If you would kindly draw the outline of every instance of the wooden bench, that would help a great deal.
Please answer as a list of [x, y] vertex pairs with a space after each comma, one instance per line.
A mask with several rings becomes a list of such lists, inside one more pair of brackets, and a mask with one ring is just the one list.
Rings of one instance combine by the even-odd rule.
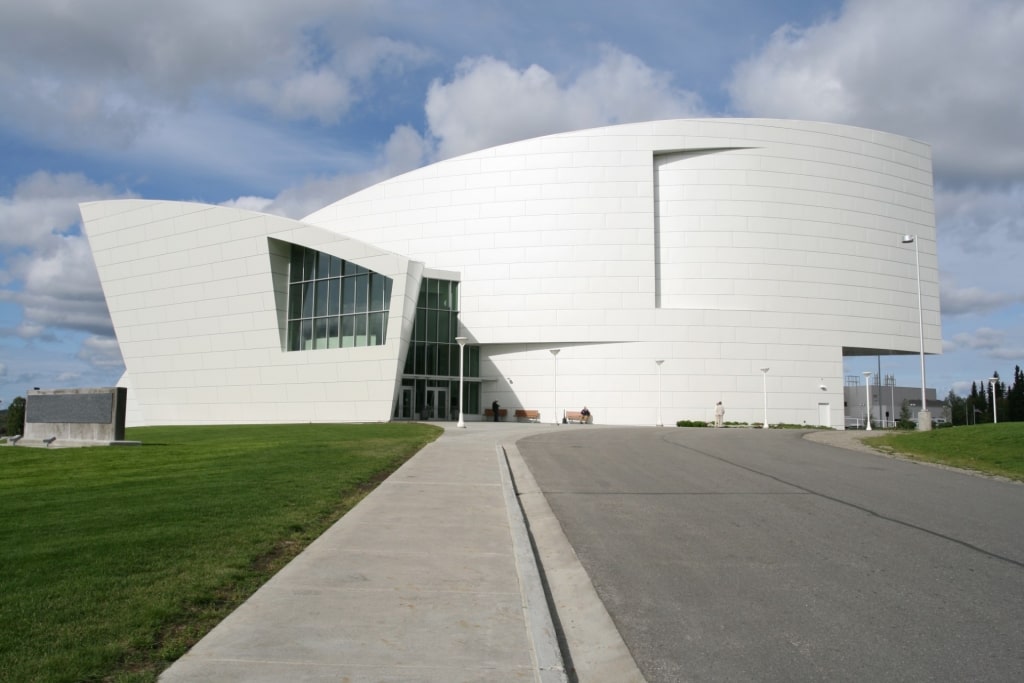
[[[484, 416], [489, 420], [493, 420], [494, 414], [491, 408], [486, 408], [484, 411]], [[499, 420], [505, 419], [507, 416], [507, 409], [499, 408], [498, 414]]]
[[580, 411], [565, 411], [565, 417], [568, 423], [578, 423], [582, 424], [587, 423], [592, 415], [585, 419]]
[[540, 418], [540, 412], [535, 410], [516, 409], [515, 413], [515, 417], [520, 421], [526, 420], [532, 422], [539, 422]]

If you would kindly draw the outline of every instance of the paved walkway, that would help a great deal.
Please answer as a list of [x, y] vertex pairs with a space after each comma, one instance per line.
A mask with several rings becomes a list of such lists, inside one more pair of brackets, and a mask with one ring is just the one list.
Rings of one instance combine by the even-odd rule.
[[565, 681], [566, 677], [533, 555], [511, 481], [502, 444], [562, 426], [508, 423], [469, 423], [465, 430], [446, 424], [446, 434], [419, 452], [304, 551], [161, 676], [163, 682], [393, 681], [456, 682], [483, 681]]

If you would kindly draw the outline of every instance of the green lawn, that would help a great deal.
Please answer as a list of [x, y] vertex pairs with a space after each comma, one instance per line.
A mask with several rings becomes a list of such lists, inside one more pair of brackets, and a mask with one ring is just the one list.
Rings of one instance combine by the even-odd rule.
[[898, 452], [914, 458], [1011, 478], [1024, 481], [1024, 422], [1008, 422], [996, 424], [986, 424], [937, 429], [927, 432], [896, 432], [883, 436], [864, 439], [865, 443], [877, 448]]
[[3, 447], [0, 458], [0, 681], [149, 681], [409, 457], [442, 433], [436, 427], [414, 424], [375, 425], [294, 425], [150, 428], [128, 429], [127, 439], [143, 441], [142, 447], [55, 449]]

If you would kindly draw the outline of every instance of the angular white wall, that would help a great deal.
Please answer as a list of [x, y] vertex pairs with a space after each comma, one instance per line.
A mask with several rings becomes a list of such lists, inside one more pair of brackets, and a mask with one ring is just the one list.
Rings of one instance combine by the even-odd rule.
[[[120, 200], [82, 204], [81, 210], [127, 370], [129, 424], [197, 424], [362, 421], [387, 421], [390, 417], [402, 351], [410, 336], [422, 264], [335, 233], [282, 218], [228, 208], [186, 203]], [[325, 349], [309, 352], [285, 352], [284, 323], [289, 243], [307, 246], [356, 263], [393, 279], [387, 343], [376, 347]]]

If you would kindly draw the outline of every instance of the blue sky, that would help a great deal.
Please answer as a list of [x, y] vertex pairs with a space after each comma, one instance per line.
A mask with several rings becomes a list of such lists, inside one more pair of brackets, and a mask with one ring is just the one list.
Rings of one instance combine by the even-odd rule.
[[[766, 3], [755, 0], [545, 0], [375, 0], [371, 3], [330, 0], [171, 0], [159, 4], [126, 0], [9, 0], [0, 6], [0, 258], [0, 397], [5, 405], [31, 387], [110, 386], [124, 370], [76, 207], [81, 200], [134, 196], [231, 204], [298, 218], [374, 182], [440, 159], [509, 141], [580, 128], [648, 119], [699, 116], [762, 116], [842, 122], [906, 135], [932, 144], [935, 175], [944, 354], [928, 358], [928, 383], [943, 396], [997, 372], [1007, 379], [1024, 356], [1024, 184], [1024, 5], [1017, 0], [816, 0]], [[881, 368], [903, 386], [919, 383], [917, 357], [882, 357]], [[878, 369], [877, 358], [847, 359], [846, 374]]]

